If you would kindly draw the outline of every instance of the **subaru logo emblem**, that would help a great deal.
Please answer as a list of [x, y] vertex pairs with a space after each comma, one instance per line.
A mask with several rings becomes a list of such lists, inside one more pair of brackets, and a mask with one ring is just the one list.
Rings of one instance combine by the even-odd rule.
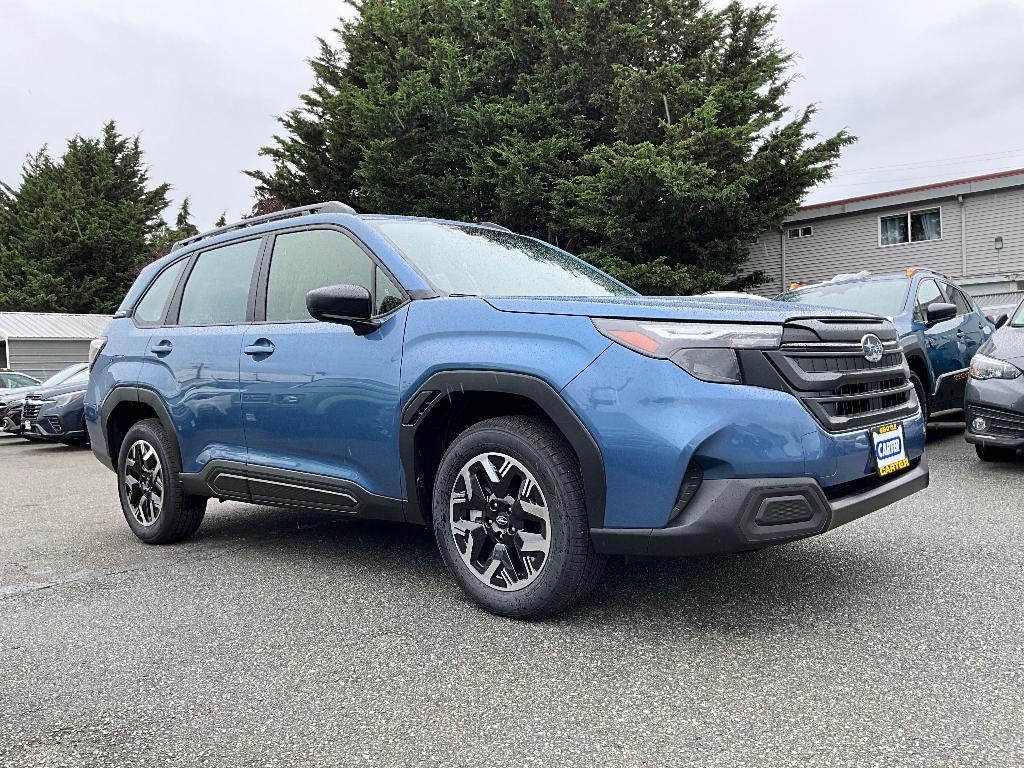
[[881, 341], [875, 334], [867, 334], [861, 338], [861, 342], [864, 358], [869, 362], [876, 363], [882, 360], [884, 349]]

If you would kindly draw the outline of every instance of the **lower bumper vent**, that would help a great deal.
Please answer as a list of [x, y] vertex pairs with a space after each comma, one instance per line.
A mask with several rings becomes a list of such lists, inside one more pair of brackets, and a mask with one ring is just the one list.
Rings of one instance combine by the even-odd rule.
[[791, 496], [789, 497], [775, 497], [764, 501], [755, 518], [755, 524], [763, 526], [780, 525], [807, 522], [813, 515], [813, 511], [804, 496]]

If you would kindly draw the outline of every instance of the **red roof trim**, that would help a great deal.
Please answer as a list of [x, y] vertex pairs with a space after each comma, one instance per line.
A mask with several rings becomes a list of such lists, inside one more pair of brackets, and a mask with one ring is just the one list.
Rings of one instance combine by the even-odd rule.
[[797, 211], [806, 211], [859, 202], [942, 188], [1018, 175], [1024, 175], [1024, 168], [976, 176], [883, 192], [808, 205], [799, 207]]

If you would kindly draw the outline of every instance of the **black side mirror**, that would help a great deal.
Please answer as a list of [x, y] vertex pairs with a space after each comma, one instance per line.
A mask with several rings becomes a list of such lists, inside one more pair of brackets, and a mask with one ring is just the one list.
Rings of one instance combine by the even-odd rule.
[[995, 326], [997, 330], [1007, 323], [1009, 318], [1007, 314], [1003, 312], [995, 321]]
[[334, 285], [320, 288], [309, 292], [306, 297], [306, 306], [311, 316], [317, 320], [351, 326], [358, 335], [367, 334], [379, 327], [380, 323], [373, 319], [372, 299], [370, 293], [365, 287], [353, 285]]
[[957, 308], [954, 304], [937, 302], [928, 305], [926, 317], [928, 325], [956, 317], [957, 313]]

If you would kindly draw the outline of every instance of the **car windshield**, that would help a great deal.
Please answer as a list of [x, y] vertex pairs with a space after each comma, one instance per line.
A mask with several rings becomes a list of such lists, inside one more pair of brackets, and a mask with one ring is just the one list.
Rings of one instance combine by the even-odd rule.
[[851, 310], [889, 317], [899, 314], [902, 310], [908, 281], [904, 279], [894, 279], [817, 285], [784, 293], [775, 298], [780, 301], [811, 304], [839, 309]]
[[70, 385], [84, 383], [88, 383], [89, 379], [89, 371], [86, 367], [79, 371], [62, 382], [63, 385]]
[[414, 220], [386, 219], [374, 222], [377, 228], [394, 243], [404, 257], [422, 272], [433, 285], [449, 294], [492, 296], [636, 296], [635, 292], [586, 263], [558, 249], [534, 239], [495, 229]]
[[[85, 369], [80, 365], [75, 365], [64, 369], [50, 377], [41, 384], [40, 388], [55, 386], [69, 381], [71, 377]], [[85, 380], [87, 381], [87, 376]]]
[[1024, 300], [1018, 306], [1012, 315], [1010, 325], [1017, 327], [1024, 326]]

